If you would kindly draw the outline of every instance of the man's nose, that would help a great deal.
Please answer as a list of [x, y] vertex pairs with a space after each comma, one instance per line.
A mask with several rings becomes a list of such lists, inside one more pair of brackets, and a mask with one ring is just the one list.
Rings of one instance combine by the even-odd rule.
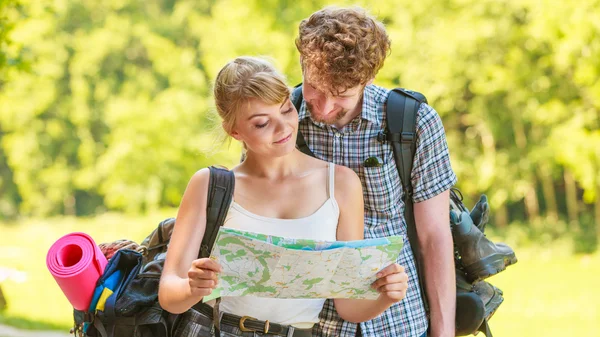
[[333, 100], [326, 96], [325, 96], [321, 98], [322, 105], [321, 103], [322, 109], [322, 113], [325, 114], [326, 114], [333, 110], [334, 106], [334, 104]]

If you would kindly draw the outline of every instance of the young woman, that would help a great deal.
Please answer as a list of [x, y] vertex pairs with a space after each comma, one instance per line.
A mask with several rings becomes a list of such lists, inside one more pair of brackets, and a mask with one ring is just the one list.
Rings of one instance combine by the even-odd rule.
[[[224, 226], [249, 231], [294, 238], [349, 241], [363, 239], [363, 196], [360, 180], [351, 169], [335, 165], [307, 156], [296, 149], [295, 144], [298, 127], [298, 114], [290, 99], [290, 90], [283, 77], [266, 60], [250, 57], [240, 57], [225, 65], [218, 74], [214, 87], [216, 105], [224, 129], [230, 136], [243, 143], [246, 150], [246, 159], [233, 169], [235, 180], [234, 200], [228, 212]], [[207, 258], [197, 259], [197, 253], [205, 230], [207, 194], [209, 175], [208, 169], [202, 169], [193, 175], [183, 196], [171, 240], [159, 289], [159, 300], [162, 307], [173, 314], [185, 312], [215, 288], [217, 283], [217, 273], [222, 269], [216, 262]], [[289, 336], [311, 336], [310, 330], [317, 321], [325, 299], [283, 299], [248, 297], [223, 297], [219, 309], [227, 314], [228, 319], [221, 320], [221, 333], [235, 335], [240, 332], [239, 325], [231, 317], [253, 316], [256, 320], [255, 324], [278, 324], [277, 329], [285, 329]], [[371, 319], [405, 297], [408, 277], [400, 265], [392, 264], [381, 271], [373, 285], [381, 294], [377, 300], [334, 299], [335, 307], [340, 316], [347, 321], [359, 322]]]

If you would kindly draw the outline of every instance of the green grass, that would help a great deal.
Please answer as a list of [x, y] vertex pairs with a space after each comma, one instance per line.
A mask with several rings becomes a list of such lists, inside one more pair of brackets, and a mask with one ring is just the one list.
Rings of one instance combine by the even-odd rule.
[[[495, 336], [587, 336], [598, 328], [597, 319], [600, 315], [600, 288], [596, 285], [600, 276], [600, 254], [582, 255], [573, 254], [573, 244], [566, 240], [517, 248], [510, 238], [508, 243], [515, 247], [520, 262], [488, 280], [504, 291], [505, 301], [489, 323]], [[91, 235], [97, 243], [126, 238], [141, 241], [163, 218], [176, 215], [174, 209], [142, 217], [133, 217], [110, 214], [88, 219], [62, 218], [43, 220], [27, 220], [14, 224], [0, 224], [0, 265], [27, 272], [27, 282], [19, 284], [6, 280], [2, 285], [9, 307], [0, 314], [0, 323], [31, 329], [60, 329], [67, 332], [70, 327], [72, 308], [45, 267], [45, 256], [52, 243], [61, 236], [70, 232], [82, 231]]]
[[505, 271], [487, 280], [504, 291], [505, 300], [491, 320], [490, 325], [495, 336], [588, 336], [598, 329], [598, 319], [600, 315], [600, 288], [597, 283], [600, 276], [600, 254], [586, 255], [573, 255], [567, 250], [551, 247], [539, 248], [517, 249], [518, 263], [510, 267]]

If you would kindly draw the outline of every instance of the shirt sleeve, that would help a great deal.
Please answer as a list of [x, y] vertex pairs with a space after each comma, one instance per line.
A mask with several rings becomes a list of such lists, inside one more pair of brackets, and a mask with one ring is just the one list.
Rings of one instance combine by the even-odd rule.
[[440, 117], [436, 111], [428, 105], [422, 103], [417, 114], [416, 127], [417, 139], [416, 148], [411, 175], [411, 179], [413, 188], [413, 200], [415, 203], [427, 200], [449, 189], [457, 182], [457, 178], [451, 166], [449, 151], [444, 128]]

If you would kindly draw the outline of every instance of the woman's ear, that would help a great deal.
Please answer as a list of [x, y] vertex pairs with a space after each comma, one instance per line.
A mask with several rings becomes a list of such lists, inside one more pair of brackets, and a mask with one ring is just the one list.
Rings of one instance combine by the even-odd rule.
[[[230, 136], [235, 139], [239, 141], [242, 141], [241, 136], [235, 129], [232, 129], [232, 130], [228, 132], [226, 131], [229, 135]], [[222, 124], [224, 130], [228, 130], [227, 129], [224, 122]]]

